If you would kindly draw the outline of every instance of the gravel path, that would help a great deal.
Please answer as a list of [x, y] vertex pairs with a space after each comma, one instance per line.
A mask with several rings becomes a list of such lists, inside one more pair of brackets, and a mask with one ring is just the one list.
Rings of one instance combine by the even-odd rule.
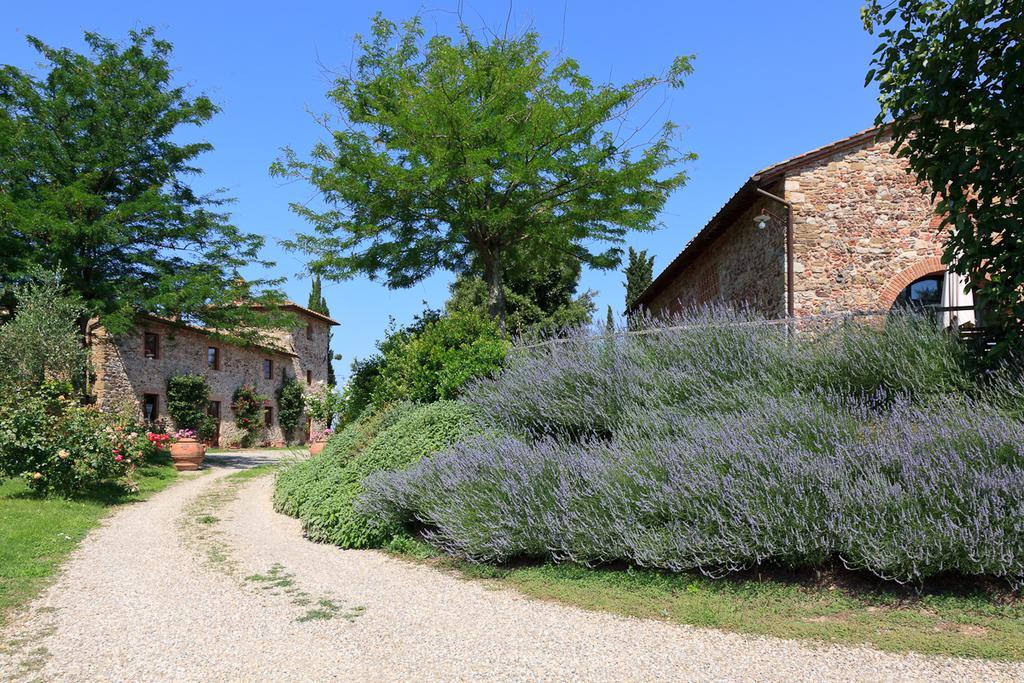
[[44, 680], [542, 680], [1024, 680], [1024, 666], [890, 654], [864, 648], [826, 647], [605, 615], [532, 600], [423, 566], [411, 565], [371, 551], [345, 551], [303, 540], [297, 521], [271, 511], [271, 477], [235, 484], [223, 478], [235, 470], [275, 456], [261, 453], [245, 461], [218, 459], [211, 472], [180, 482], [147, 502], [122, 509], [82, 544], [58, 580], [0, 639], [0, 680], [40, 678]]

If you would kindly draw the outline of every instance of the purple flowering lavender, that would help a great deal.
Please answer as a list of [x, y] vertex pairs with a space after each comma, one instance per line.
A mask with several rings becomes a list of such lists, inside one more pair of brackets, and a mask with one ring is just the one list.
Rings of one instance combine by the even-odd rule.
[[1017, 584], [1024, 578], [1024, 432], [1020, 424], [975, 403], [919, 408], [902, 401], [881, 411], [861, 403], [831, 404], [796, 401], [767, 402], [724, 419], [694, 418], [672, 430], [632, 428], [608, 440], [591, 437], [578, 441], [547, 436], [529, 440], [508, 436], [475, 438], [399, 472], [379, 472], [364, 481], [360, 511], [381, 525], [401, 524], [422, 529], [426, 538], [447, 552], [474, 561], [499, 562], [522, 556], [586, 564], [622, 560], [641, 566], [676, 570], [698, 569], [713, 575], [769, 562], [791, 566], [814, 566], [834, 557], [888, 579], [913, 582], [943, 571], [1003, 577]]

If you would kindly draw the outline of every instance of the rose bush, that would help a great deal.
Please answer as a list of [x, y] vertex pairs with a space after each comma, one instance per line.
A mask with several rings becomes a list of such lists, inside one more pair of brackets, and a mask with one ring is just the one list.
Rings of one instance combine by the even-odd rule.
[[135, 470], [154, 448], [144, 429], [133, 414], [128, 412], [102, 412], [94, 406], [83, 406], [76, 398], [72, 398], [68, 387], [49, 383], [35, 390], [24, 388], [5, 393], [0, 399], [0, 477], [24, 476], [34, 492], [73, 495], [100, 481], [116, 481], [130, 491], [136, 488], [133, 477]]

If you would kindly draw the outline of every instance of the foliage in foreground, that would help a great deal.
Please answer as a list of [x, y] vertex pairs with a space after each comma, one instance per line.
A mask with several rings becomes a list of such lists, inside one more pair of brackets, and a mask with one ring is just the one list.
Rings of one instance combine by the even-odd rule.
[[715, 575], [768, 563], [793, 567], [818, 566], [837, 556], [848, 566], [904, 583], [949, 571], [1005, 578], [1017, 586], [1024, 580], [1024, 499], [1024, 425], [993, 413], [990, 406], [971, 402], [918, 408], [902, 403], [878, 412], [858, 403], [848, 406], [778, 400], [724, 418], [691, 418], [680, 425], [670, 414], [618, 432], [614, 438], [569, 441], [548, 437], [533, 441], [510, 438], [468, 440], [403, 472], [381, 473], [366, 480], [362, 511], [386, 525], [424, 525], [427, 539], [456, 556], [497, 563], [525, 556], [586, 564], [616, 561], [675, 571], [697, 569]]
[[504, 371], [493, 380], [481, 379], [467, 386], [464, 400], [480, 410], [487, 423], [511, 432], [587, 434], [610, 434], [621, 428], [644, 426], [643, 410], [670, 411], [685, 415], [710, 415], [737, 411], [759, 398], [785, 398], [796, 392], [824, 391], [849, 396], [907, 393], [917, 397], [971, 392], [976, 386], [965, 351], [953, 336], [938, 332], [928, 320], [906, 315], [892, 315], [883, 329], [870, 324], [838, 324], [818, 334], [804, 334], [789, 340], [785, 328], [744, 313], [725, 310], [706, 310], [685, 313], [664, 321], [645, 321], [634, 315], [630, 333], [596, 340], [589, 329], [533, 347], [511, 349]]
[[104, 480], [117, 480], [126, 490], [136, 487], [132, 474], [152, 450], [143, 427], [139, 425], [135, 411], [102, 412], [93, 406], [84, 406], [76, 399], [70, 397], [69, 387], [49, 384], [37, 389], [20, 389], [0, 395], [0, 477], [22, 476], [34, 492], [68, 495], [78, 493]]
[[868, 31], [878, 30], [880, 42], [866, 80], [878, 83], [880, 108], [877, 123], [892, 121], [894, 147], [920, 181], [928, 185], [937, 201], [936, 212], [949, 232], [943, 259], [951, 268], [984, 286], [979, 289], [994, 311], [1004, 311], [985, 324], [1003, 326], [1008, 338], [999, 349], [1008, 353], [1022, 342], [1024, 314], [1024, 233], [1020, 227], [1024, 219], [1024, 147], [1024, 98], [1022, 6], [1020, 0], [892, 0], [868, 0], [862, 14]]
[[792, 339], [774, 326], [726, 313], [714, 312], [672, 322], [686, 329], [647, 329], [648, 333], [570, 340], [512, 352], [505, 372], [471, 386], [465, 399], [499, 435], [471, 438], [402, 472], [380, 472], [367, 479], [358, 509], [385, 528], [422, 529], [425, 536], [450, 553], [476, 561], [504, 561], [525, 556], [586, 564], [615, 561], [673, 570], [697, 569], [715, 575], [766, 563], [796, 567], [818, 566], [835, 559], [895, 581], [914, 582], [944, 572], [1002, 577], [1018, 586], [1024, 579], [1024, 510], [1018, 494], [1024, 484], [1024, 425], [1003, 409], [1021, 397], [1019, 383], [980, 385], [970, 376], [959, 342], [921, 320], [896, 316], [883, 328], [853, 324]]
[[364, 517], [353, 508], [354, 501], [361, 492], [364, 478], [376, 471], [402, 469], [480, 430], [469, 408], [454, 402], [442, 401], [417, 407], [402, 406], [393, 410], [369, 415], [350, 425], [332, 438], [321, 454], [291, 467], [280, 474], [276, 482], [274, 499], [275, 509], [302, 519], [305, 534], [313, 540], [332, 543], [349, 548], [374, 547], [386, 542], [397, 530], [382, 525], [368, 526]]

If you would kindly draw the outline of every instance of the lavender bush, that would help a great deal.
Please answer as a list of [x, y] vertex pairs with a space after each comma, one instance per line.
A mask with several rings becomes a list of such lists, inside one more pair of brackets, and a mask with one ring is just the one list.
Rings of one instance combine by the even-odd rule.
[[902, 398], [882, 412], [860, 401], [839, 405], [798, 401], [770, 401], [721, 420], [697, 417], [674, 431], [629, 429], [611, 439], [588, 438], [578, 442], [547, 436], [530, 441], [510, 436], [472, 439], [401, 472], [380, 472], [364, 480], [360, 511], [378, 524], [421, 528], [426, 538], [449, 553], [475, 561], [503, 561], [522, 556], [588, 564], [616, 560], [674, 571], [696, 569], [715, 575], [767, 562], [793, 566], [814, 566], [832, 557], [896, 581], [914, 581], [944, 571], [1003, 577], [1018, 585], [1024, 577], [1024, 444], [1022, 425], [970, 400], [947, 406], [915, 407]]
[[911, 583], [944, 571], [1003, 577], [1018, 586], [1024, 579], [1024, 428], [1009, 406], [1020, 402], [1020, 378], [1004, 373], [986, 385], [970, 374], [960, 343], [924, 319], [895, 315], [884, 324], [840, 324], [793, 336], [783, 328], [739, 312], [708, 311], [680, 316], [660, 328], [643, 322], [630, 334], [597, 336], [580, 332], [564, 340], [514, 349], [502, 374], [470, 385], [465, 398], [495, 431], [462, 442], [403, 471], [379, 471], [365, 480], [357, 508], [374, 525], [415, 530], [449, 553], [478, 562], [533, 557], [588, 564], [617, 561], [677, 571], [695, 569], [715, 575], [768, 562], [795, 567], [816, 566], [833, 558], [892, 580]]
[[506, 368], [497, 378], [477, 380], [468, 387], [464, 400], [480, 409], [490, 422], [516, 433], [549, 434], [611, 433], [628, 421], [623, 419], [634, 409], [667, 409], [686, 414], [713, 414], [738, 411], [759, 397], [784, 397], [795, 391], [822, 390], [857, 395], [877, 395], [880, 391], [925, 395], [967, 391], [973, 384], [961, 346], [949, 335], [938, 331], [930, 321], [907, 315], [892, 315], [885, 325], [838, 322], [812, 334], [787, 335], [786, 327], [746, 313], [717, 308], [684, 313], [666, 321], [639, 321], [631, 333], [596, 339], [593, 330], [582, 329], [542, 345], [512, 350], [506, 362]]

